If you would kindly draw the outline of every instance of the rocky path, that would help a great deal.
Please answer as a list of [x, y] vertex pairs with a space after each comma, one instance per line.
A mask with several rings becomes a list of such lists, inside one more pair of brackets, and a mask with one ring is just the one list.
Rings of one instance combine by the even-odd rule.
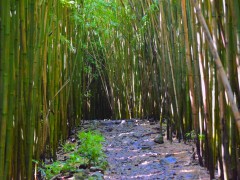
[[159, 134], [159, 124], [150, 125], [148, 121], [138, 120], [116, 120], [114, 121], [101, 121], [95, 122], [94, 126], [105, 136], [106, 140], [104, 146], [109, 164], [109, 170], [105, 171], [104, 179], [119, 180], [137, 179], [141, 180], [148, 179], [146, 180], [157, 179], [173, 179], [180, 180], [187, 179], [191, 180], [196, 179], [209, 179], [209, 175], [206, 170], [198, 165], [197, 161], [192, 159], [192, 146], [181, 143], [178, 143], [176, 139], [171, 143], [164, 139], [164, 144], [158, 144], [154, 142], [154, 138]]

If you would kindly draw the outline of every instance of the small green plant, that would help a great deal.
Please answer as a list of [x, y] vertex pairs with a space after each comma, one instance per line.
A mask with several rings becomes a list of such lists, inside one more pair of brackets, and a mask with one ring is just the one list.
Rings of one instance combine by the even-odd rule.
[[107, 161], [105, 160], [105, 156], [102, 150], [102, 142], [104, 142], [104, 137], [99, 133], [93, 131], [90, 131], [86, 132], [80, 132], [78, 135], [79, 141], [80, 139], [81, 145], [77, 148], [76, 149], [76, 144], [72, 143], [67, 143], [63, 145], [63, 149], [65, 153], [68, 153], [68, 157], [66, 161], [62, 162], [63, 161], [57, 161], [51, 164], [46, 165], [46, 164], [42, 163], [41, 162], [39, 167], [39, 161], [33, 160], [33, 161], [36, 165], [38, 169], [38, 172], [45, 178], [50, 179], [54, 176], [63, 172], [72, 171], [76, 171], [77, 173], [77, 170], [81, 164], [86, 164], [90, 167], [93, 164], [103, 169], [106, 169], [108, 165]]
[[55, 175], [60, 173], [62, 170], [65, 164], [65, 163], [58, 161], [57, 161], [53, 163], [48, 165], [45, 165], [46, 170], [45, 171], [47, 179], [49, 179]]
[[185, 134], [185, 138], [188, 140], [194, 140], [196, 138], [196, 134], [194, 130], [192, 130], [192, 131]]
[[63, 145], [63, 149], [65, 153], [69, 152], [74, 151], [75, 147], [76, 149], [76, 144], [70, 143], [66, 143]]
[[88, 132], [82, 132], [78, 134], [78, 136], [81, 142], [81, 144], [78, 150], [79, 153], [86, 157], [88, 161], [88, 165], [91, 165], [91, 163], [96, 164], [94, 165], [98, 164], [100, 159], [98, 159], [104, 155], [104, 154], [102, 150], [102, 142], [104, 142], [104, 137], [100, 134], [96, 132], [90, 131]]
[[205, 135], [203, 134], [198, 134], [199, 141], [200, 140], [205, 141]]
[[66, 163], [70, 165], [71, 167], [75, 167], [81, 165], [79, 164], [83, 164], [85, 160], [84, 157], [80, 156], [80, 154], [76, 152], [75, 152], [71, 154], [70, 155], [69, 159], [67, 159]]
[[[196, 135], [195, 131], [193, 130], [190, 132], [185, 134], [186, 141], [187, 140], [195, 140], [197, 136]], [[198, 134], [198, 136], [199, 140], [200, 140], [204, 141], [205, 139], [205, 135], [203, 134]]]

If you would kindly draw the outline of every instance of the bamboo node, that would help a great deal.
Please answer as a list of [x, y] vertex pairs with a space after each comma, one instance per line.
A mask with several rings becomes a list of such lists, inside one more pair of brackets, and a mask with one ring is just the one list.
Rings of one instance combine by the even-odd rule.
[[217, 68], [217, 71], [224, 68], [223, 67], [222, 65], [220, 66], [215, 67]]

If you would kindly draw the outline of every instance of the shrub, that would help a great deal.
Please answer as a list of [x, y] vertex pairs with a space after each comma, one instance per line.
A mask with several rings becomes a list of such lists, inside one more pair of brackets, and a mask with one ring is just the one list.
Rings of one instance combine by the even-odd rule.
[[89, 166], [92, 163], [96, 165], [97, 164], [99, 163], [100, 157], [102, 157], [104, 154], [102, 150], [102, 142], [104, 142], [104, 137], [100, 134], [96, 132], [89, 131], [87, 132], [80, 132], [78, 135], [79, 138], [81, 143], [80, 147], [78, 148], [78, 152], [86, 158], [87, 158]]

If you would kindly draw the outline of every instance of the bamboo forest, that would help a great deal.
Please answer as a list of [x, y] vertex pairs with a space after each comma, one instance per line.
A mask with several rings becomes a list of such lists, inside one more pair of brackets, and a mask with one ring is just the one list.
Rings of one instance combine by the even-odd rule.
[[240, 179], [240, 0], [0, 0], [0, 180], [86, 179], [96, 180], [106, 179], [167, 179], [214, 179], [235, 180]]

